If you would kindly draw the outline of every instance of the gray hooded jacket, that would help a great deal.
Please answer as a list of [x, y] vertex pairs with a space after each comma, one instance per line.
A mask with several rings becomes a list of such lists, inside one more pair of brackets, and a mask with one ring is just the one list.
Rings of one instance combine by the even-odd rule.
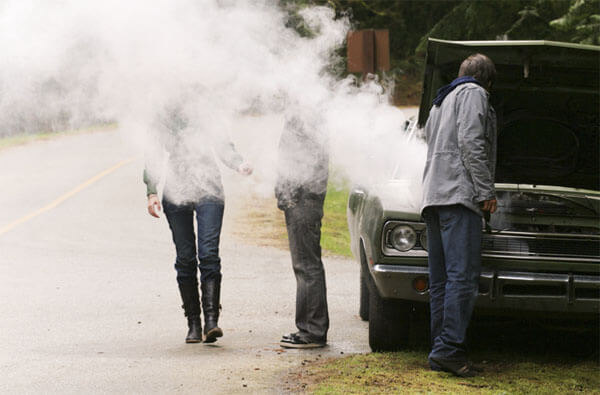
[[461, 204], [482, 216], [478, 203], [495, 198], [494, 179], [496, 160], [496, 115], [488, 99], [488, 92], [478, 84], [467, 83], [459, 86], [446, 97], [439, 107], [433, 106], [425, 126], [428, 148], [427, 159], [423, 177], [423, 191], [422, 210], [430, 206], [443, 206]]
[[275, 189], [279, 209], [284, 210], [295, 206], [302, 201], [315, 201], [322, 204], [326, 195], [328, 179], [329, 154], [327, 148], [327, 140], [325, 135], [319, 132], [317, 120], [300, 119], [299, 117], [287, 117], [281, 136], [279, 146], [278, 173]]

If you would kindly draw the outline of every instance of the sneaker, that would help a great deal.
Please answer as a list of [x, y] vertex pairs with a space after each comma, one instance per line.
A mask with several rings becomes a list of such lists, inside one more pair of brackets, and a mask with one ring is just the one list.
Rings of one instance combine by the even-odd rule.
[[295, 333], [283, 336], [280, 342], [280, 346], [286, 348], [306, 349], [311, 348], [321, 348], [326, 346], [326, 342], [317, 342], [303, 339]]
[[288, 341], [299, 335], [299, 332], [294, 332], [296, 333], [292, 333], [285, 335], [282, 336], [282, 340], [288, 340]]

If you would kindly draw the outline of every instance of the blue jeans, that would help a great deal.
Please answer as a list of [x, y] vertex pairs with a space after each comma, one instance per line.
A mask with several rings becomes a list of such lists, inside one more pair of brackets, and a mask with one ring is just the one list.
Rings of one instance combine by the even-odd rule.
[[481, 249], [482, 227], [481, 216], [460, 204], [450, 206], [435, 206], [427, 207], [423, 214], [427, 225], [430, 297], [432, 350], [429, 357], [456, 360], [466, 360], [466, 334], [478, 292], [478, 285], [481, 268]]
[[[176, 249], [176, 258], [175, 267], [177, 274], [177, 280], [178, 284], [192, 283], [197, 285], [197, 266], [200, 270], [200, 282], [214, 278], [221, 280], [221, 261], [219, 255], [219, 244], [224, 208], [224, 203], [221, 199], [211, 198], [197, 202], [178, 205], [174, 204], [165, 199], [163, 201], [163, 208], [169, 224]], [[194, 229], [194, 211], [197, 219], [197, 251], [196, 248], [196, 237]]]

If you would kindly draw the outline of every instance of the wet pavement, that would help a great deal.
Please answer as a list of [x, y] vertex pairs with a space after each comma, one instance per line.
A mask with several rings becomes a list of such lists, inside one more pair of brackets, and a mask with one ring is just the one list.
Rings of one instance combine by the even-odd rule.
[[[331, 325], [328, 348], [306, 351], [284, 351], [277, 345], [281, 335], [293, 331], [295, 285], [288, 251], [250, 245], [232, 235], [236, 225], [236, 200], [245, 199], [244, 193], [229, 193], [221, 249], [224, 276], [221, 323], [225, 336], [213, 345], [185, 344], [186, 322], [182, 312], [173, 269], [174, 250], [165, 218], [156, 220], [147, 215], [145, 208], [145, 190], [141, 180], [142, 157], [116, 130], [56, 138], [0, 151], [0, 183], [4, 192], [0, 195], [0, 234], [0, 331], [0, 393], [284, 393], [286, 373], [308, 360], [368, 352], [367, 324], [358, 318], [358, 265], [350, 259], [325, 258]], [[119, 167], [89, 183], [85, 182], [120, 163]]]

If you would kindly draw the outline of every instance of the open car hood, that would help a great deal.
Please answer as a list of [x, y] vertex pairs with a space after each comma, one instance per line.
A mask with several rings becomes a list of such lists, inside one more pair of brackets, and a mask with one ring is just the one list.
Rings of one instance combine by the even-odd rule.
[[497, 79], [492, 90], [490, 99], [498, 116], [498, 159], [495, 182], [519, 184], [546, 185], [593, 190], [600, 190], [599, 163], [600, 47], [595, 46], [543, 41], [472, 41], [464, 42], [429, 39], [422, 96], [419, 114], [419, 127], [425, 125], [436, 90], [456, 78], [460, 63], [471, 54], [482, 53], [491, 58], [497, 69]]

